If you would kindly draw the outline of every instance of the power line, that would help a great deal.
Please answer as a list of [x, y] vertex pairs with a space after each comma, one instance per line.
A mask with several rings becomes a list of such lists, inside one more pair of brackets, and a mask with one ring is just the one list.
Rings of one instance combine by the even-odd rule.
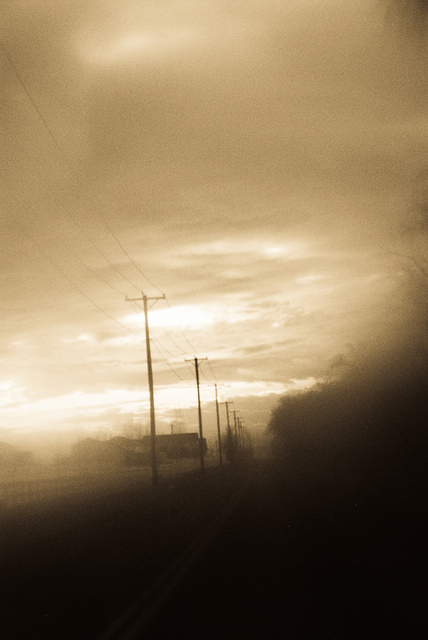
[[[163, 327], [161, 327], [162, 330], [172, 343], [178, 349], [179, 353], [179, 354], [186, 355], [186, 353], [182, 348], [175, 340], [169, 332]], [[142, 307], [138, 303], [137, 301], [134, 301], [135, 306], [136, 306], [143, 311]], [[175, 355], [168, 351], [169, 350], [165, 347], [164, 346], [165, 351], [167, 351], [172, 357], [176, 357]]]
[[162, 348], [161, 348], [159, 343], [152, 335], [151, 339], [155, 345], [163, 361], [175, 376], [184, 382], [188, 382], [186, 380], [175, 371], [169, 363], [167, 359], [163, 356], [162, 352]]
[[21, 228], [21, 230], [25, 236], [32, 244], [36, 246], [39, 251], [49, 263], [53, 265], [60, 275], [64, 278], [85, 298], [99, 311], [119, 326], [136, 335], [141, 335], [120, 322], [99, 305], [71, 278], [68, 275], [49, 254], [47, 254], [41, 245], [33, 238], [29, 236], [25, 230]]
[[209, 384], [210, 384], [210, 381], [206, 375], [203, 369], [202, 371], [202, 375], [204, 378], [206, 383]]
[[118, 245], [134, 267], [147, 282], [159, 292], [162, 293], [161, 289], [155, 285], [153, 281], [142, 271], [133, 259], [120, 241], [115, 234], [102, 215], [98, 213], [101, 220], [105, 227], [116, 241]]
[[186, 351], [184, 351], [180, 345], [176, 342], [172, 336], [166, 329], [162, 327], [162, 330], [173, 344], [176, 346], [179, 351], [180, 354], [182, 355], [186, 355]]
[[[120, 294], [125, 295], [123, 291], [104, 278], [85, 262], [81, 258], [72, 248], [71, 246], [67, 244], [62, 240], [59, 240], [62, 244], [76, 259], [76, 260], [98, 279], [110, 288]], [[36, 244], [39, 250], [51, 263], [55, 263], [55, 267], [57, 265], [53, 258], [48, 257], [49, 255], [33, 237], [30, 238], [22, 224], [18, 224], [22, 233], [35, 244]], [[125, 278], [116, 268], [112, 263], [108, 263], [130, 284], [136, 287], [133, 283]], [[3, 177], [5, 183], [12, 194], [14, 193], [7, 179]], [[99, 253], [103, 256], [104, 255], [100, 252]]]
[[[160, 342], [156, 339], [155, 339], [152, 334], [151, 339], [155, 345], [162, 360], [172, 372], [177, 377], [184, 382], [188, 381], [176, 372], [165, 357], [162, 352], [163, 351], [170, 355], [173, 358], [177, 357], [171, 352], [170, 352], [163, 344], [161, 348]], [[130, 300], [134, 305], [134, 306], [143, 311], [143, 310], [137, 299], [136, 301], [136, 299]], [[164, 330], [171, 339], [173, 338]]]
[[130, 328], [123, 324], [111, 315], [82, 290], [80, 286], [75, 282], [60, 268], [56, 262], [41, 249], [39, 245], [37, 245], [39, 249], [49, 261], [56, 267], [58, 271], [70, 284], [76, 288], [79, 293], [89, 301], [94, 307], [119, 326], [134, 334], [139, 335], [139, 334]]
[[164, 351], [172, 358], [176, 358], [177, 356], [175, 355], [164, 346], [162, 346], [163, 351]]
[[211, 365], [210, 361], [208, 359], [208, 365], [215, 381], [216, 382], [218, 382], [217, 378], [215, 374]]
[[[19, 72], [10, 55], [2, 42], [0, 40], [0, 45], [2, 50], [18, 80], [29, 100], [39, 117], [42, 123], [60, 154], [61, 158], [65, 163], [67, 167], [71, 168], [67, 155], [59, 142], [53, 132], [46, 120]], [[103, 216], [97, 210], [97, 215], [106, 229], [110, 234], [124, 254], [139, 273], [148, 283], [160, 292], [162, 291], [145, 274], [129, 254], [112, 229], [108, 224]], [[96, 204], [89, 198], [90, 202], [96, 206]]]
[[[181, 353], [185, 355], [186, 353], [167, 330], [162, 327], [162, 329], [174, 345], [179, 349]], [[177, 330], [181, 333], [189, 347], [195, 353], [199, 353], [190, 342], [182, 328], [178, 327], [177, 326]], [[173, 311], [173, 308], [167, 297], [165, 295], [165, 301], [169, 309]], [[203, 369], [202, 370], [202, 375], [205, 379], [209, 385], [210, 381], [207, 377]], [[210, 369], [213, 374], [215, 380], [216, 379], [215, 375], [210, 364]]]
[[[110, 260], [87, 233], [85, 228], [76, 217], [72, 214], [64, 207], [63, 203], [59, 201], [55, 192], [52, 186], [44, 176], [34, 167], [30, 165], [30, 169], [50, 190], [56, 203], [72, 223], [77, 227], [84, 238], [106, 262], [120, 277], [133, 287], [139, 290], [139, 287], [122, 273], [120, 269]], [[18, 146], [24, 155], [30, 160], [31, 160], [26, 150], [18, 143], [14, 140], [14, 145]], [[100, 276], [94, 272], [97, 277], [116, 289], [116, 291], [124, 295], [126, 294], [108, 283]], [[8, 185], [9, 191], [13, 196], [14, 192], [6, 178], [5, 181]], [[0, 123], [4, 131], [8, 132], [2, 123]], [[79, 259], [88, 268], [93, 270], [80, 259]], [[76, 256], [78, 255], [74, 252]]]
[[[4, 44], [0, 40], [0, 46], [11, 68], [32, 106], [66, 166], [73, 168], [66, 153], [53, 131], [25, 82]], [[120, 326], [133, 333], [135, 332], [118, 321], [93, 300], [79, 285], [70, 278], [52, 257], [45, 252], [40, 245], [36, 243], [39, 250], [50, 263], [54, 265], [58, 272], [69, 282], [96, 308]], [[160, 291], [156, 284], [144, 273], [126, 249], [100, 211], [96, 210], [98, 218], [134, 268], [151, 286]], [[128, 283], [137, 288], [135, 284], [126, 278], [121, 272], [98, 247], [87, 234], [81, 223], [61, 205], [62, 209], [73, 223], [79, 228], [83, 235], [110, 266], [114, 268]], [[123, 294], [123, 292], [109, 283], [78, 257], [76, 253], [72, 251], [75, 257], [95, 276], [114, 290]], [[197, 352], [181, 328], [181, 333], [192, 351]], [[36, 170], [35, 172], [51, 190], [52, 187], [44, 177]], [[169, 333], [165, 331], [177, 348], [181, 349]], [[92, 199], [88, 198], [91, 203], [97, 206]], [[168, 299], [167, 304], [171, 308]], [[211, 372], [215, 376], [210, 365]], [[208, 380], [203, 372], [204, 378]]]
[[[178, 327], [178, 329], [183, 336], [188, 345], [193, 353], [199, 353], [199, 351], [195, 349], [193, 345], [190, 342], [181, 327]], [[165, 298], [166, 303], [171, 310], [173, 309], [168, 299], [169, 298]]]
[[60, 145], [53, 133], [50, 127], [39, 108], [33, 97], [26, 86], [19, 72], [7, 50], [2, 42], [0, 40], [0, 46], [9, 64], [17, 78], [20, 84], [40, 119], [48, 133], [51, 139], [61, 155], [62, 155], [62, 150]]
[[[134, 299], [130, 301], [134, 304], [135, 308], [136, 307], [142, 311], [144, 314], [144, 311], [140, 304], [137, 302], [139, 301]], [[174, 358], [178, 357], [176, 356], [164, 346], [162, 348], [170, 357]], [[152, 338], [150, 338], [154, 341], [155, 340], [152, 335]], [[158, 340], [157, 342], [156, 340], [157, 344], [159, 344]]]

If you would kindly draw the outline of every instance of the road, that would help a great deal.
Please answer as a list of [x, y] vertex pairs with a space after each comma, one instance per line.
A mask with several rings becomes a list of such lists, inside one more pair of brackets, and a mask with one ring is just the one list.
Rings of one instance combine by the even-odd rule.
[[306, 479], [285, 479], [271, 465], [255, 464], [240, 471], [210, 469], [203, 479], [197, 473], [164, 485], [156, 499], [129, 494], [105, 496], [99, 505], [91, 501], [86, 505], [67, 505], [44, 514], [23, 515], [5, 527], [2, 543], [2, 639], [40, 638], [44, 640], [130, 640], [181, 637], [189, 639], [318, 638], [425, 638], [426, 589], [420, 587], [427, 568], [420, 496], [386, 490], [355, 492], [337, 491], [334, 485], [321, 487]]
[[417, 639], [426, 637], [427, 605], [426, 571], [428, 567], [425, 538], [419, 527], [423, 522], [423, 511], [417, 497], [412, 504], [406, 496], [390, 495], [387, 488], [371, 493], [338, 492], [330, 485], [321, 490], [304, 481], [296, 484], [292, 490], [279, 480], [280, 475], [262, 465], [248, 481], [222, 524], [194, 557], [173, 587], [162, 594], [151, 608], [134, 602], [134, 610], [123, 613], [122, 622], [113, 634], [109, 629], [98, 640], [130, 640], [180, 637], [208, 640], [283, 638], [310, 640], [317, 638], [359, 639], [396, 637]]

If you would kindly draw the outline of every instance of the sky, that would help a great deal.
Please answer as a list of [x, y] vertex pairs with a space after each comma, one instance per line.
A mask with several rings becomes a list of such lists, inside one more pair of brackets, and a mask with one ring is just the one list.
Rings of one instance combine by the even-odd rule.
[[263, 430], [279, 397], [324, 380], [342, 355], [367, 339], [392, 340], [402, 308], [397, 302], [401, 272], [395, 256], [397, 238], [411, 215], [416, 176], [425, 169], [428, 135], [426, 52], [401, 30], [398, 19], [381, 0], [244, 0], [170, 0], [160, 1], [102, 0], [5, 0], [0, 10], [0, 137], [1, 320], [0, 331], [0, 441], [22, 434], [115, 433], [131, 419], [149, 423], [149, 406], [143, 314], [141, 296], [167, 299], [150, 301], [149, 317], [158, 432], [167, 432], [172, 421], [183, 420], [187, 430], [197, 430], [195, 367], [189, 359], [200, 357], [202, 413], [208, 436], [215, 437], [215, 383], [220, 402], [230, 401], [250, 431]]

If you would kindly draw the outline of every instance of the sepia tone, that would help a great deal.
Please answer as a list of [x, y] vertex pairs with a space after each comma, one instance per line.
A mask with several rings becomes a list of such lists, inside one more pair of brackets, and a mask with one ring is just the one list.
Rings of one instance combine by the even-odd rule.
[[423, 637], [426, 592], [421, 583], [427, 568], [423, 525], [427, 484], [428, 254], [427, 1], [359, 0], [226, 1], [6, 0], [0, 10], [0, 228], [1, 232], [0, 515], [0, 636], [6, 640], [131, 640], [179, 636], [190, 638], [338, 638]]

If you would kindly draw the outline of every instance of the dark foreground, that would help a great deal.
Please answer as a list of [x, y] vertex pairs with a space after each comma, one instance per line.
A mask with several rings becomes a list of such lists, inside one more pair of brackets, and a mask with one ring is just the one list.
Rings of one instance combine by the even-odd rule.
[[240, 469], [209, 469], [203, 478], [197, 473], [161, 485], [157, 497], [144, 490], [104, 495], [60, 504], [4, 513], [1, 532], [0, 633], [2, 640], [34, 639], [51, 640], [127, 640], [181, 637], [202, 639], [301, 638], [425, 638], [428, 604], [425, 511], [425, 488], [420, 482], [392, 477], [373, 486], [346, 486], [346, 479], [337, 484], [332, 478], [287, 477], [271, 463], [255, 463]]

